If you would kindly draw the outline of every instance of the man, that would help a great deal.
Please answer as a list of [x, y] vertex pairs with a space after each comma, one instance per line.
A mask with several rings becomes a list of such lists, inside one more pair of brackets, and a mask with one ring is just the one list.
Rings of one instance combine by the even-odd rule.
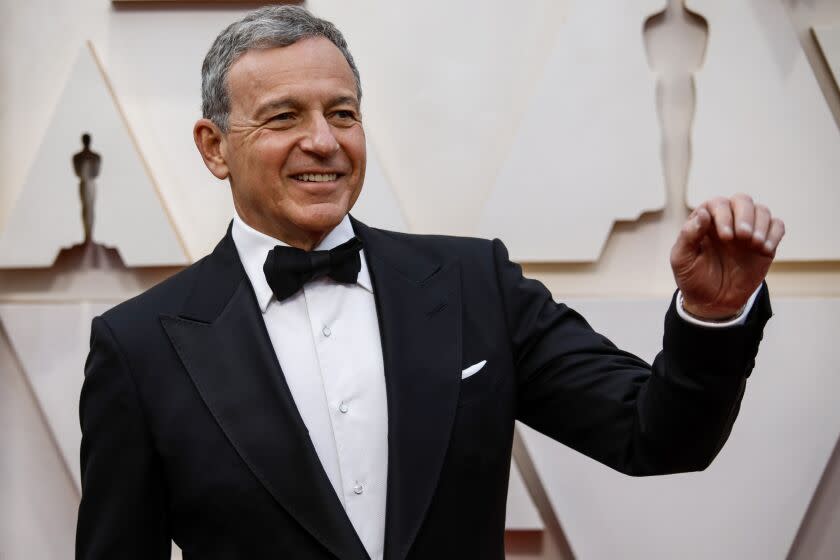
[[371, 228], [347, 215], [363, 188], [366, 142], [361, 121], [359, 76], [343, 38], [333, 26], [296, 7], [268, 7], [252, 13], [219, 34], [202, 67], [203, 117], [194, 125], [195, 142], [211, 173], [230, 182], [236, 212], [230, 230], [212, 254], [156, 287], [95, 319], [81, 400], [83, 494], [78, 519], [77, 558], [167, 558], [174, 538], [187, 558], [414, 559], [439, 558], [503, 558], [505, 504], [515, 418], [601, 462], [632, 476], [703, 470], [718, 452], [731, 429], [770, 309], [763, 280], [783, 232], [783, 223], [745, 196], [711, 201], [696, 209], [681, 231], [670, 257], [681, 296], [667, 311], [663, 351], [651, 365], [613, 346], [537, 282], [524, 278], [500, 241], [393, 233]]

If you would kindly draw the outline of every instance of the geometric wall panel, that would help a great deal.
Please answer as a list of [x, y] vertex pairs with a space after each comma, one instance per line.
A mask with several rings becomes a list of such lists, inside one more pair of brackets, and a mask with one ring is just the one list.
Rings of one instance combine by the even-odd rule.
[[388, 230], [406, 232], [408, 228], [396, 196], [390, 184], [385, 176], [376, 153], [370, 141], [368, 141], [365, 177], [362, 190], [352, 210], [352, 215], [361, 221], [375, 227]]
[[78, 409], [80, 392], [84, 376], [84, 364], [89, 347], [90, 325], [93, 318], [114, 305], [106, 303], [38, 304], [15, 304], [5, 303], [0, 305], [0, 321], [29, 381], [68, 470], [71, 474], [77, 490], [81, 489], [80, 477], [79, 448], [81, 440]]
[[834, 26], [826, 26], [814, 27], [812, 31], [829, 66], [834, 77], [835, 84], [840, 85], [840, 25]]
[[84, 239], [80, 195], [80, 179], [74, 168], [73, 156], [82, 152], [82, 135], [86, 133], [91, 137], [90, 148], [101, 159], [95, 184], [93, 241], [118, 250], [125, 264], [130, 267], [187, 264], [187, 257], [176, 232], [167, 216], [155, 186], [142, 160], [90, 43], [79, 53], [18, 199], [0, 236], [0, 267], [49, 267], [62, 248], [81, 243]]
[[[646, 59], [642, 30], [646, 19], [666, 6], [665, 0], [626, 2], [622, 0], [575, 1], [561, 27], [542, 76], [515, 135], [505, 161], [482, 211], [477, 236], [504, 238], [513, 259], [521, 261], [597, 261], [615, 220], [634, 220], [644, 212], [664, 207], [665, 189], [660, 154], [661, 139], [656, 108], [656, 79]], [[500, 117], [509, 110], [500, 107]]]
[[539, 531], [544, 529], [545, 525], [527, 490], [526, 486], [516, 462], [512, 460], [507, 501], [506, 520], [506, 530], [525, 531]]
[[692, 207], [713, 196], [743, 191], [749, 193], [785, 220], [787, 234], [776, 258], [783, 260], [840, 260], [840, 237], [836, 225], [836, 212], [840, 205], [840, 191], [837, 187], [840, 174], [840, 133], [782, 1], [734, 2], [727, 0], [687, 0], [687, 7], [706, 18], [709, 28], [707, 53], [702, 67], [695, 77], [697, 102], [692, 137], [693, 150], [687, 200]]
[[75, 532], [79, 495], [54, 442], [22, 371], [18, 360], [8, 341], [2, 324], [0, 324], [0, 443], [0, 497], [0, 557], [4, 560], [65, 558], [72, 555]]
[[[519, 429], [555, 511], [577, 557], [591, 559], [633, 558], [728, 559], [785, 559], [840, 432], [840, 407], [836, 406], [840, 388], [840, 354], [835, 339], [840, 329], [840, 299], [773, 299], [774, 316], [768, 323], [740, 411], [729, 440], [710, 467], [701, 472], [638, 479], [620, 474], [520, 424]], [[592, 326], [620, 346], [650, 361], [660, 348], [666, 300], [606, 301], [579, 300], [567, 302], [586, 317]]]

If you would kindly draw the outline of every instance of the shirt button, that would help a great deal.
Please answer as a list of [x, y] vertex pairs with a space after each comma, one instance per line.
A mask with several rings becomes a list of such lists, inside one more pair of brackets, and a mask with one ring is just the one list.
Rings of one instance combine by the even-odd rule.
[[338, 408], [341, 413], [347, 413], [349, 409], [349, 407], [345, 402], [341, 402]]
[[354, 485], [353, 490], [353, 491], [356, 495], [360, 495], [363, 493], [364, 489], [362, 484], [358, 482]]
[[325, 337], [329, 337], [331, 335], [331, 331], [329, 327], [325, 326], [324, 328], [323, 326], [322, 332]]

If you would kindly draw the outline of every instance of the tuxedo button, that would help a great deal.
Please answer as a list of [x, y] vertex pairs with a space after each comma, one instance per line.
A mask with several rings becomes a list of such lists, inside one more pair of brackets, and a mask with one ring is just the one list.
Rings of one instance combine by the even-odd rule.
[[325, 337], [329, 337], [331, 335], [331, 331], [329, 327], [325, 326], [324, 328], [323, 326], [322, 332]]
[[349, 409], [349, 407], [345, 402], [341, 402], [338, 408], [341, 413], [347, 413]]
[[354, 486], [353, 488], [353, 492], [358, 495], [362, 494], [364, 490], [363, 486], [361, 483], [357, 482]]

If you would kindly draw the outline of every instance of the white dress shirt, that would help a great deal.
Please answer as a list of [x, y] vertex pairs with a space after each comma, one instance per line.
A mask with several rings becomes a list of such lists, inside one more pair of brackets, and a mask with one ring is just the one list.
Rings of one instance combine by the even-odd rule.
[[[356, 284], [339, 284], [327, 276], [308, 282], [300, 291], [281, 302], [276, 299], [265, 278], [263, 267], [267, 254], [274, 246], [287, 244], [254, 230], [234, 214], [232, 235], [238, 254], [253, 288], [270, 338], [286, 381], [322, 465], [360, 539], [372, 560], [381, 560], [383, 556], [387, 479], [388, 449], [387, 441], [388, 425], [384, 369], [378, 321], [370, 276], [362, 249], [361, 267]], [[352, 238], [355, 234], [346, 215], [315, 249], [328, 250]]]
[[[265, 278], [263, 267], [267, 254], [274, 246], [287, 244], [254, 230], [234, 212], [232, 235], [238, 254], [253, 288], [269, 335], [285, 378], [321, 463], [351, 522], [372, 560], [381, 560], [383, 556], [386, 504], [388, 451], [387, 439], [388, 423], [384, 369], [378, 320], [370, 275], [362, 249], [361, 268], [355, 285], [340, 284], [327, 277], [309, 282], [298, 292], [282, 302], [277, 301]], [[682, 296], [678, 294], [676, 309], [682, 318], [694, 324], [716, 328], [743, 324], [759, 290], [760, 286], [738, 317], [724, 323], [705, 322], [687, 314], [682, 307]], [[355, 236], [349, 218], [345, 217], [315, 249], [328, 251]]]

